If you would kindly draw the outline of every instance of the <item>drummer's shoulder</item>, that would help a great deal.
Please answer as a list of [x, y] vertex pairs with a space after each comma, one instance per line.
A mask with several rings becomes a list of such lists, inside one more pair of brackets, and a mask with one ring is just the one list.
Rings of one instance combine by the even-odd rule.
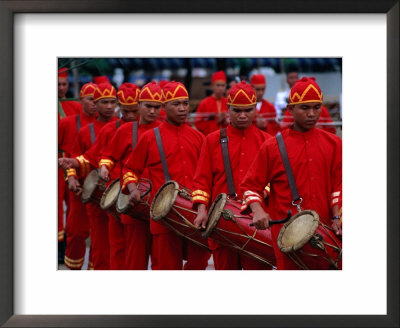
[[342, 144], [342, 139], [338, 136], [330, 132], [326, 131], [322, 129], [317, 128], [315, 129], [319, 137], [328, 141], [329, 142], [336, 144]]

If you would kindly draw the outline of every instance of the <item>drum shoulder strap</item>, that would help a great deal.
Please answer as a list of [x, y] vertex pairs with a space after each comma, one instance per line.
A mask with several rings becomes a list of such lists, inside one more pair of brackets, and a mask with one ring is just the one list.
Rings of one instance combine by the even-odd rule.
[[300, 199], [295, 181], [290, 163], [288, 157], [284, 141], [282, 136], [280, 132], [279, 131], [276, 135], [277, 142], [282, 160], [288, 180], [288, 181], [291, 191], [294, 203]]
[[168, 169], [168, 167], [164, 151], [164, 149], [161, 137], [160, 132], [158, 127], [157, 127], [153, 129], [155, 134], [156, 140], [157, 145], [161, 161], [164, 174], [165, 182], [170, 181], [170, 175]]
[[80, 114], [79, 114], [77, 115], [76, 116], [76, 127], [78, 133], [81, 127], [81, 125]]
[[121, 120], [120, 119], [116, 121], [116, 131], [121, 125]]
[[93, 145], [96, 139], [96, 136], [94, 127], [94, 123], [90, 123], [89, 126], [91, 141], [92, 145]]
[[138, 122], [136, 121], [133, 122], [132, 131], [132, 151], [136, 146], [138, 135]]
[[236, 194], [232, 172], [228, 146], [229, 139], [227, 135], [227, 131], [226, 128], [220, 130], [220, 141], [222, 150], [222, 154], [223, 158], [225, 171], [227, 182], [229, 195], [231, 196], [235, 196]]

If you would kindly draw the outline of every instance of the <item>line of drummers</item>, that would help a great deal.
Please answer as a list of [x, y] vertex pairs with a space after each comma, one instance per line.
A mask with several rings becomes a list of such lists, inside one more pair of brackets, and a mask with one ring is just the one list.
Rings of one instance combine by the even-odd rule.
[[[304, 77], [292, 85], [289, 95], [287, 110], [292, 117], [292, 124], [287, 128], [276, 127], [273, 135], [256, 126], [257, 104], [256, 85], [243, 81], [235, 84], [229, 89], [226, 99], [226, 122], [221, 124], [218, 120], [203, 120], [210, 123], [206, 135], [188, 123], [189, 95], [185, 85], [174, 81], [158, 84], [152, 81], [141, 88], [129, 83], [122, 84], [117, 91], [109, 82], [84, 84], [80, 94], [82, 113], [59, 120], [59, 165], [69, 190], [67, 219], [65, 228], [66, 244], [64, 261], [67, 268], [81, 270], [85, 258], [86, 240], [90, 235], [89, 270], [147, 270], [150, 262], [151, 270], [206, 270], [211, 256], [216, 270], [237, 270], [342, 269], [342, 216], [341, 212], [342, 196], [341, 139], [335, 134], [316, 127], [322, 111], [323, 96], [320, 88], [313, 78]], [[213, 75], [213, 85], [227, 83], [225, 75], [218, 72]], [[216, 105], [221, 112], [221, 100], [211, 99]], [[114, 116], [117, 104], [121, 113], [121, 118]]]

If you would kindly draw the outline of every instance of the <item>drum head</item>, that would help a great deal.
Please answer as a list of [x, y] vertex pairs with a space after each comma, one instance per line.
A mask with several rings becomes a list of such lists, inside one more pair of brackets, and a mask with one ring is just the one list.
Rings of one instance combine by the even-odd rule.
[[99, 178], [99, 176], [96, 170], [92, 170], [88, 175], [85, 180], [83, 184], [83, 189], [81, 197], [83, 203], [87, 203], [92, 195], [98, 184]]
[[207, 226], [206, 230], [201, 235], [205, 238], [209, 237], [212, 233], [218, 222], [221, 216], [221, 214], [225, 206], [227, 198], [227, 194], [223, 193], [217, 196], [210, 208], [208, 215], [208, 219]]
[[319, 225], [319, 216], [315, 211], [311, 210], [306, 210], [298, 213], [289, 220], [281, 229], [278, 236], [277, 242], [278, 246], [283, 253], [287, 253], [296, 251], [304, 246], [310, 239], [313, 236]]
[[115, 204], [116, 200], [117, 200], [120, 189], [120, 182], [119, 184], [120, 179], [116, 179], [108, 186], [103, 195], [100, 202], [100, 207], [104, 210], [106, 210]]
[[118, 213], [125, 213], [128, 208], [129, 207], [131, 206], [129, 202], [129, 195], [127, 195], [119, 191], [119, 192], [116, 204], [116, 208]]
[[179, 186], [177, 182], [173, 181], [168, 181], [158, 190], [155, 196], [151, 205], [150, 212], [151, 217], [154, 221], [158, 221], [165, 217], [170, 211], [175, 201], [179, 191]]

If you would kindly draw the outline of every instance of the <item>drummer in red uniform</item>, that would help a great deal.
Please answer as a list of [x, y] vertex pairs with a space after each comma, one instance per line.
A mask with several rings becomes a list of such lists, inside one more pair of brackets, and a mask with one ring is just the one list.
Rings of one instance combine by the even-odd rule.
[[274, 135], [280, 130], [280, 126], [277, 121], [275, 106], [263, 98], [266, 90], [266, 80], [264, 74], [254, 74], [251, 78], [250, 82], [252, 86], [255, 91], [257, 98], [256, 113], [256, 117], [253, 123], [257, 125], [257, 127], [264, 131], [268, 132], [270, 135]]
[[[139, 105], [140, 119], [135, 131], [134, 122], [126, 123], [117, 131], [108, 144], [101, 152], [99, 164], [101, 177], [107, 180], [109, 179], [109, 172], [115, 172], [121, 175], [121, 168], [122, 164], [128, 157], [145, 131], [152, 129], [160, 124], [158, 120], [162, 104], [162, 91], [159, 85], [153, 82], [143, 86], [139, 96]], [[147, 270], [149, 258], [151, 250], [151, 244], [150, 223], [143, 220], [137, 219], [121, 213], [121, 222], [123, 227], [125, 244], [125, 270]], [[145, 172], [141, 178], [148, 178]], [[133, 135], [136, 134], [136, 139]]]
[[[207, 215], [207, 210], [218, 194], [223, 193], [229, 194], [233, 192], [237, 193], [236, 199], [243, 199], [239, 187], [240, 183], [252, 162], [259, 149], [266, 139], [270, 138], [270, 135], [262, 131], [252, 124], [256, 114], [256, 95], [251, 85], [243, 81], [232, 86], [228, 96], [230, 123], [225, 130], [228, 140], [229, 159], [233, 177], [234, 190], [229, 190], [223, 154], [221, 146], [222, 131], [215, 131], [207, 136], [202, 148], [194, 179], [193, 206], [199, 212], [194, 222], [195, 226], [205, 228], [208, 220]], [[214, 265], [216, 270], [261, 269], [272, 269], [254, 260], [242, 255], [234, 249], [218, 244], [209, 238], [209, 245], [213, 252]]]
[[[74, 192], [69, 191], [69, 209], [66, 222], [66, 233], [67, 243], [64, 261], [68, 268], [77, 270], [81, 269], [84, 261], [84, 257], [86, 249], [86, 245], [85, 240], [88, 238], [89, 222], [86, 211], [86, 207], [82, 202], [80, 196]], [[59, 121], [58, 138], [59, 147], [65, 151], [66, 156], [70, 156], [74, 148], [74, 143], [79, 133], [80, 129], [95, 121], [97, 116], [97, 112], [93, 97], [96, 85], [92, 83], [87, 83], [81, 88], [80, 95], [80, 101], [82, 105], [82, 113], [75, 116], [70, 116]]]
[[[304, 77], [295, 83], [290, 91], [288, 108], [294, 119], [294, 123], [291, 127], [282, 131], [283, 138], [299, 195], [302, 199], [301, 208], [314, 210], [318, 213], [322, 222], [332, 227], [336, 235], [341, 235], [341, 221], [338, 214], [341, 210], [342, 188], [342, 142], [339, 137], [315, 127], [320, 115], [323, 97], [320, 88], [313, 78]], [[253, 163], [241, 184], [241, 190], [244, 195], [244, 212], [249, 206], [254, 215], [253, 222], [257, 229], [268, 229], [270, 219], [276, 220], [286, 217], [288, 211], [297, 209], [292, 204], [292, 195], [277, 143], [276, 138], [271, 138], [264, 143]], [[282, 224], [275, 224], [272, 228], [273, 243], [278, 269], [297, 269], [296, 265], [283, 253], [279, 249], [276, 242]], [[263, 206], [262, 196], [264, 187], [269, 182], [271, 186], [271, 190], [267, 212]]]
[[[83, 154], [92, 147], [100, 133], [100, 131], [108, 122], [116, 120], [114, 114], [117, 103], [116, 91], [114, 87], [107, 83], [102, 83], [96, 86], [94, 94], [94, 100], [98, 114], [98, 118], [96, 120], [80, 130], [78, 136], [73, 154], [76, 158], [65, 158], [59, 160], [60, 166], [67, 170], [68, 182], [70, 190], [76, 191], [81, 185], [78, 179], [79, 172], [79, 178], [84, 179], [92, 169], [90, 162]], [[86, 206], [90, 223], [91, 251], [91, 258], [93, 262], [93, 268], [96, 270], [105, 270], [110, 268], [110, 251], [108, 233], [108, 218], [104, 211], [98, 206], [90, 202]], [[80, 168], [77, 174], [75, 168]]]
[[196, 128], [206, 136], [210, 133], [214, 131], [227, 126], [227, 100], [224, 96], [226, 87], [226, 74], [222, 71], [217, 71], [212, 76], [212, 84], [213, 94], [209, 96], [202, 100], [198, 106], [196, 113], [195, 124]]
[[[58, 119], [59, 121], [69, 116], [79, 115], [81, 113], [82, 109], [81, 103], [77, 102], [78, 101], [65, 100], [69, 88], [67, 68], [62, 68], [58, 70]], [[64, 178], [64, 173], [60, 167], [58, 170], [58, 242], [59, 240], [58, 249], [58, 263], [64, 263], [65, 248], [64, 231], [64, 203], [63, 205], [64, 199], [68, 208], [68, 194]], [[63, 149], [59, 145], [58, 154], [58, 158], [66, 156]]]
[[[161, 156], [157, 144], [156, 138], [157, 130], [153, 129], [144, 133], [137, 145], [127, 160], [123, 169], [123, 183], [122, 188], [123, 192], [128, 193], [133, 204], [140, 200], [140, 193], [137, 188], [137, 184], [145, 169], [149, 170], [148, 175], [153, 184], [152, 197], [167, 180], [174, 180], [184, 187], [191, 188], [195, 171], [204, 137], [201, 133], [191, 128], [186, 122], [189, 109], [189, 98], [187, 90], [183, 84], [173, 81], [166, 84], [163, 89], [164, 107], [167, 116], [165, 121], [158, 128], [162, 146], [165, 157]], [[150, 220], [150, 229], [153, 237], [152, 246], [152, 269], [159, 270], [181, 270], [183, 263], [183, 238], [166, 228], [162, 223]], [[207, 267], [210, 255], [209, 251], [191, 242], [187, 242], [187, 260], [184, 269], [202, 270]], [[162, 158], [165, 158], [166, 166], [162, 164]]]

